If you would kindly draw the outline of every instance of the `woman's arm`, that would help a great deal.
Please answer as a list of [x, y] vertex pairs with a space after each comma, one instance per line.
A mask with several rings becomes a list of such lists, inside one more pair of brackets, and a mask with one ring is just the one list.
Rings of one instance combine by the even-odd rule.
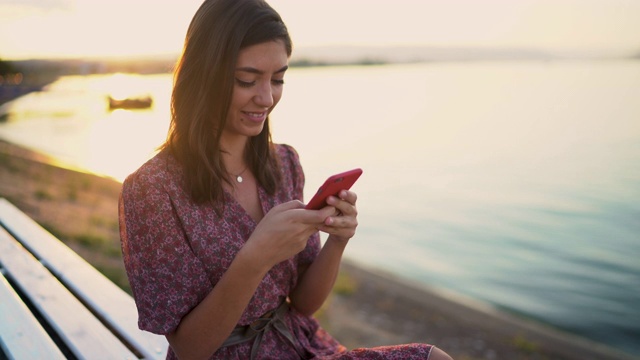
[[270, 268], [265, 262], [259, 260], [249, 246], [245, 246], [238, 253], [228, 269], [205, 299], [183, 317], [177, 329], [166, 336], [173, 350], [180, 359], [188, 359], [209, 358], [223, 343], [236, 325], [259, 284]]
[[302, 314], [309, 316], [316, 312], [322, 305], [330, 293], [335, 283], [344, 251], [349, 240], [355, 233], [357, 225], [357, 210], [355, 204], [358, 196], [350, 191], [341, 191], [339, 199], [335, 197], [327, 198], [328, 208], [333, 207], [338, 211], [338, 215], [326, 218], [323, 226], [319, 227], [320, 231], [327, 232], [329, 236], [322, 249], [312, 264], [302, 273], [297, 286], [290, 294], [290, 299], [293, 307]]
[[303, 211], [303, 204], [297, 201], [293, 201], [275, 207], [265, 215], [222, 277], [207, 296], [183, 318], [175, 331], [166, 336], [173, 350], [180, 359], [208, 358], [222, 345], [238, 322], [259, 284], [266, 274], [274, 265], [291, 257], [303, 250], [307, 240], [316, 230], [318, 226], [334, 210], [328, 209], [317, 212]]

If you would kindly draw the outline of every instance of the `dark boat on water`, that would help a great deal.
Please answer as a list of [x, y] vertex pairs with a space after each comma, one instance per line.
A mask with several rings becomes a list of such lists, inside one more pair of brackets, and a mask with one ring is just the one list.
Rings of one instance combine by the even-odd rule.
[[115, 99], [110, 96], [108, 97], [109, 103], [109, 110], [122, 109], [143, 109], [150, 108], [153, 102], [152, 98], [148, 96], [144, 97], [135, 98]]

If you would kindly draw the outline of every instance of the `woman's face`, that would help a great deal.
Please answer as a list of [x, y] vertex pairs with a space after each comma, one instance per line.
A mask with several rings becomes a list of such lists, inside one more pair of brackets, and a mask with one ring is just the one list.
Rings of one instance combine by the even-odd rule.
[[281, 39], [250, 46], [240, 50], [235, 70], [235, 77], [233, 93], [223, 136], [232, 137], [240, 136], [249, 137], [261, 134], [266, 118], [279, 101], [282, 95], [285, 73], [288, 67], [288, 58], [284, 43]]

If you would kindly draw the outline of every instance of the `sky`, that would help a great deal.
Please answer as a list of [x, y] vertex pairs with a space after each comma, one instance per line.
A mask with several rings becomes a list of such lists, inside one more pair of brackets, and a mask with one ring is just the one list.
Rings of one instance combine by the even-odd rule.
[[[640, 53], [640, 0], [270, 0], [270, 4], [281, 14], [291, 33], [296, 47], [308, 47], [345, 45], [352, 46], [412, 46], [502, 48], [527, 48], [558, 51], [587, 51], [619, 54]], [[0, 0], [0, 58], [9, 59], [143, 56], [180, 53], [188, 24], [203, 0]]]

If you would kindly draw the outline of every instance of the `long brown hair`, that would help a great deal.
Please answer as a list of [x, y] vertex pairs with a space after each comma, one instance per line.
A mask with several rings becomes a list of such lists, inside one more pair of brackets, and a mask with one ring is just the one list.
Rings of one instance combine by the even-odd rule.
[[[228, 177], [222, 158], [220, 143], [233, 93], [235, 67], [239, 52], [242, 48], [274, 40], [283, 40], [288, 56], [292, 55], [292, 43], [286, 27], [278, 13], [262, 0], [206, 0], [195, 14], [188, 29], [183, 50], [175, 71], [171, 105], [171, 123], [167, 139], [160, 149], [169, 149], [184, 168], [186, 189], [196, 203], [224, 201], [222, 184]], [[275, 194], [280, 178], [267, 117], [262, 133], [249, 139], [245, 153], [245, 160], [259, 183], [268, 193]]]

